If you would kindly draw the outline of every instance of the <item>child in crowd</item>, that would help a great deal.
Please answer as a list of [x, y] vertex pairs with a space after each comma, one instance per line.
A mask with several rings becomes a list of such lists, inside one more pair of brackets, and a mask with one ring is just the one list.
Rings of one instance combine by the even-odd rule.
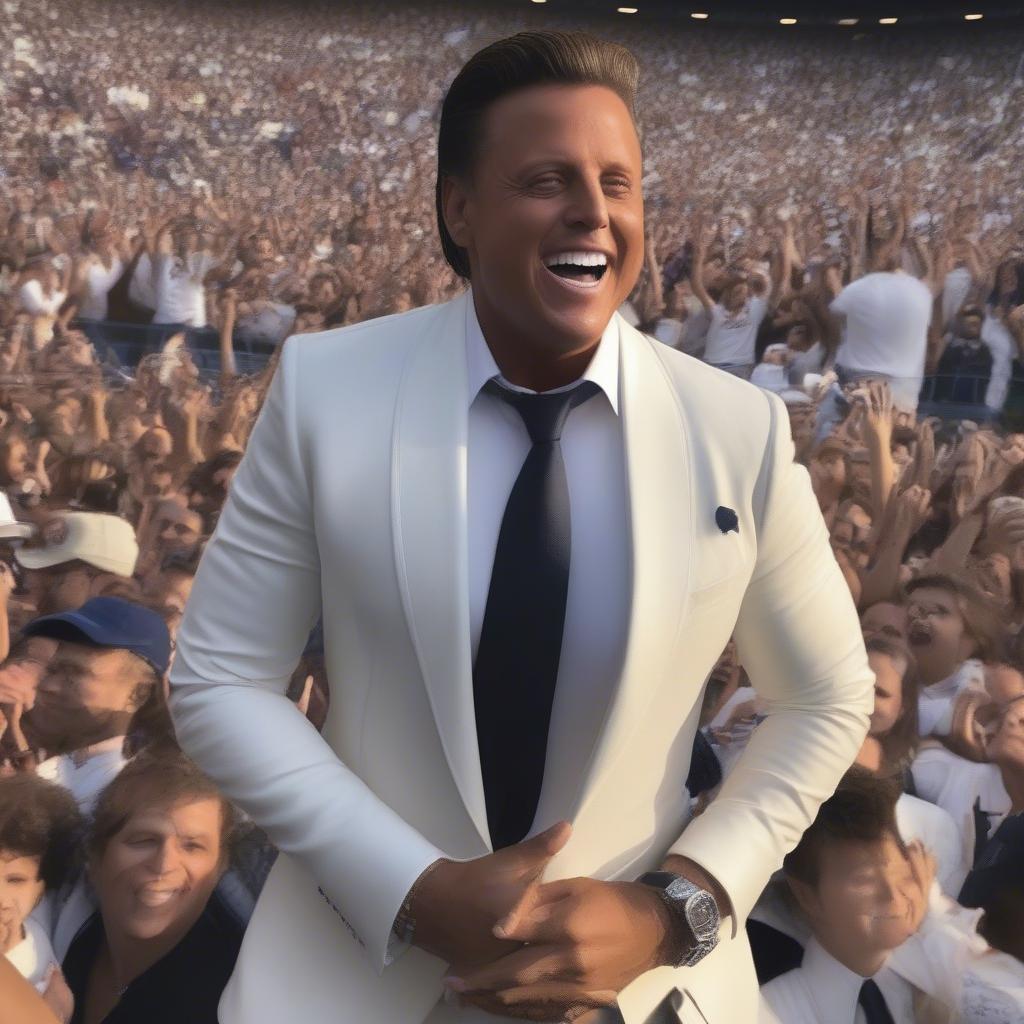
[[57, 961], [45, 930], [30, 915], [47, 892], [55, 891], [62, 885], [72, 866], [82, 833], [82, 822], [75, 801], [65, 789], [31, 774], [19, 774], [0, 779], [0, 950], [25, 978], [41, 993], [47, 989]]

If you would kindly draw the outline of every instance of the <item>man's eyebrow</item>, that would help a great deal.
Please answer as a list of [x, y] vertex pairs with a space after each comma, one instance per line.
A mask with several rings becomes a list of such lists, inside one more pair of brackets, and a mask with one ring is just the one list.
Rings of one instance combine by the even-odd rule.
[[[544, 167], [574, 168], [574, 163], [563, 155], [552, 154], [549, 156], [535, 159], [519, 168], [519, 173], [526, 174]], [[631, 169], [615, 160], [605, 168], [603, 173], [619, 173], [632, 176]]]

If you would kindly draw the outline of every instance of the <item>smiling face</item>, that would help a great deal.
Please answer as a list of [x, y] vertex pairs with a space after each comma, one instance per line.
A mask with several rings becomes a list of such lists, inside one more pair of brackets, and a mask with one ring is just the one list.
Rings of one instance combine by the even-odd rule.
[[910, 867], [895, 837], [888, 833], [879, 841], [840, 840], [829, 844], [826, 856], [821, 857], [818, 883], [814, 886], [791, 879], [790, 884], [820, 943], [841, 962], [862, 962], [874, 956], [881, 959], [912, 935], [912, 904], [907, 895], [912, 878]]
[[171, 934], [182, 938], [198, 919], [223, 872], [221, 802], [213, 798], [181, 801], [171, 807], [146, 805], [137, 809], [107, 844], [99, 858], [90, 864], [89, 876], [98, 897], [106, 930], [141, 941]]
[[[476, 311], [484, 334], [503, 372], [514, 382], [537, 387], [538, 367], [562, 364], [564, 379], [545, 382], [545, 390], [574, 380], [582, 370], [578, 356], [587, 360], [615, 311], [632, 291], [642, 266], [644, 243], [641, 147], [628, 107], [614, 91], [603, 86], [544, 85], [526, 88], [500, 98], [485, 113], [480, 154], [469, 183], [446, 177], [443, 187], [445, 222], [454, 241], [468, 252]], [[557, 256], [557, 270], [547, 266]]]

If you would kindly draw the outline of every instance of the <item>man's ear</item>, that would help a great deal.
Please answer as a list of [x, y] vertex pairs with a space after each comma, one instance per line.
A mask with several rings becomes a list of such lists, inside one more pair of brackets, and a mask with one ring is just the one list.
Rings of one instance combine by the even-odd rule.
[[470, 234], [467, 216], [467, 206], [470, 197], [466, 185], [461, 180], [449, 175], [442, 179], [442, 206], [445, 225], [453, 241], [461, 248], [467, 248]]
[[820, 902], [818, 898], [816, 887], [798, 879], [787, 875], [786, 882], [793, 896], [801, 910], [809, 921], [814, 921], [820, 913]]

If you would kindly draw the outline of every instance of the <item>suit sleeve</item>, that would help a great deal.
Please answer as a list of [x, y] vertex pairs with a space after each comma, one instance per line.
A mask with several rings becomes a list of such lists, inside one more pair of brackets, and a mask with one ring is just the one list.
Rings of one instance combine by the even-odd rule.
[[770, 403], [772, 420], [768, 449], [755, 492], [755, 508], [762, 508], [757, 534], [757, 561], [740, 609], [735, 631], [739, 658], [769, 710], [717, 796], [704, 813], [692, 821], [668, 852], [689, 857], [714, 876], [727, 892], [733, 905], [732, 929], [735, 937], [770, 877], [797, 842], [854, 759], [865, 737], [873, 704], [874, 683], [851, 594], [836, 563], [806, 469], [795, 462], [786, 407], [776, 395], [762, 392]]
[[176, 658], [170, 675], [170, 705], [180, 746], [269, 836], [273, 842], [303, 865], [381, 973], [384, 969], [392, 923], [407, 893], [420, 873], [442, 854], [378, 798], [340, 759], [286, 695], [288, 682], [321, 609], [320, 563], [313, 522], [310, 479], [298, 417], [298, 374], [302, 338], [289, 338], [214, 534], [205, 550], [178, 634]]

